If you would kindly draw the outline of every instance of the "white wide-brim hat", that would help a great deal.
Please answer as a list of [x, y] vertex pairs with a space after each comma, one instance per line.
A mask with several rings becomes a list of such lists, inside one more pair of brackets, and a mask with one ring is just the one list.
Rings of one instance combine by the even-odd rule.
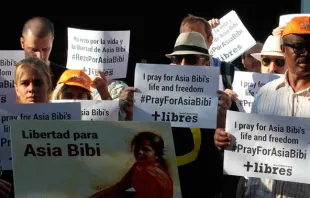
[[190, 55], [192, 54], [203, 55], [211, 57], [209, 53], [206, 45], [205, 40], [201, 34], [197, 32], [184, 32], [179, 35], [177, 39], [172, 53], [168, 54], [166, 54], [166, 57], [171, 58], [171, 56], [176, 55]]
[[265, 42], [262, 49], [260, 53], [252, 53], [251, 56], [260, 61], [261, 61], [261, 57], [262, 55], [271, 56], [282, 56], [283, 58], [283, 54], [281, 50], [281, 38], [280, 36], [276, 36], [270, 35]]

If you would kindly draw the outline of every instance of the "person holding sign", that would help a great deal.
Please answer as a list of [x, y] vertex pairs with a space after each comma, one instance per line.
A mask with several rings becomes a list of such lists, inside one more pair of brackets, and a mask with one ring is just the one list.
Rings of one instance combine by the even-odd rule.
[[126, 190], [132, 187], [136, 190], [134, 198], [173, 198], [173, 181], [169, 174], [167, 165], [163, 157], [164, 153], [164, 142], [162, 138], [156, 134], [151, 132], [139, 132], [133, 139], [131, 143], [131, 148], [134, 153], [136, 161], [134, 164], [122, 179], [116, 184], [102, 190], [89, 197], [89, 198], [112, 197], [124, 197]]
[[20, 43], [25, 53], [25, 57], [33, 56], [42, 59], [49, 68], [50, 74], [52, 78], [52, 87], [55, 87], [58, 80], [61, 75], [66, 69], [66, 68], [55, 63], [50, 61], [49, 58], [52, 48], [54, 37], [54, 26], [51, 21], [46, 18], [42, 17], [33, 17], [25, 22], [22, 31], [22, 35], [20, 39]]
[[[282, 33], [282, 38], [283, 42], [281, 48], [285, 58], [285, 66], [288, 68], [284, 76], [268, 83], [260, 89], [255, 98], [252, 108], [252, 113], [267, 115], [294, 116], [295, 117], [310, 117], [310, 97], [309, 93], [310, 85], [310, 17], [295, 17], [287, 24]], [[249, 178], [245, 195], [246, 198], [267, 197], [281, 197], [285, 198], [290, 197], [306, 198], [310, 197], [310, 185], [302, 183], [282, 181], [265, 178]], [[214, 138], [216, 146], [220, 149], [232, 145], [231, 139], [231, 135], [223, 129], [217, 129]]]
[[[15, 64], [16, 69], [15, 70], [15, 83], [14, 85], [17, 97], [17, 103], [23, 104], [40, 103], [49, 103], [49, 96], [52, 89], [52, 83], [51, 78], [48, 67], [46, 65], [43, 61], [35, 57], [30, 56], [20, 61]], [[3, 175], [2, 178], [7, 181], [13, 186], [13, 171], [3, 171]], [[8, 191], [7, 189], [9, 185], [6, 182], [0, 181], [0, 194]], [[12, 186], [12, 192], [10, 197], [14, 197], [14, 191]]]
[[[91, 90], [91, 86], [95, 86], [99, 92], [101, 96], [102, 97], [107, 99], [107, 100], [111, 99], [111, 97], [108, 91], [103, 78], [97, 78], [92, 81], [90, 77], [85, 73], [81, 70], [79, 70], [67, 69], [61, 76], [57, 83], [57, 85], [52, 95], [52, 100], [61, 100], [66, 99], [71, 100], [92, 100]], [[104, 75], [101, 71], [99, 75]]]
[[[198, 32], [204, 37], [206, 48], [209, 49], [213, 42], [212, 25], [215, 26], [215, 25], [211, 23], [219, 22], [218, 21], [211, 21], [213, 20], [208, 21], [204, 18], [192, 15], [189, 15], [183, 19], [180, 26], [180, 33], [193, 31]], [[232, 64], [227, 62], [221, 61], [217, 58], [213, 57], [210, 57], [210, 60], [207, 65], [209, 65], [221, 68], [221, 72], [223, 83], [225, 89], [231, 89], [234, 75], [234, 72], [237, 68], [233, 65]]]
[[[214, 129], [172, 127], [179, 173], [182, 195], [183, 198], [200, 197], [204, 196], [214, 197], [220, 194], [222, 175], [221, 161], [220, 156], [214, 144], [213, 139]], [[181, 33], [176, 40], [173, 52], [166, 55], [171, 61], [171, 65], [190, 65], [194, 67], [199, 66], [207, 66], [209, 62], [210, 55], [209, 55], [204, 37], [197, 31]], [[231, 106], [231, 101], [228, 95], [222, 91], [218, 91], [219, 102], [217, 119], [218, 123], [218, 127], [224, 126], [225, 122], [226, 112]], [[205, 190], [205, 183], [203, 182], [206, 178], [210, 178], [212, 181], [208, 186], [207, 193]]]
[[281, 45], [281, 38], [280, 36], [276, 36], [270, 35], [266, 40], [262, 49], [260, 53], [253, 53], [251, 54], [253, 57], [261, 62], [261, 73], [273, 73], [284, 74], [287, 69], [287, 68], [284, 63], [285, 63], [284, 57], [280, 47]]
[[[180, 33], [185, 32], [193, 32], [191, 31], [199, 32], [204, 38], [206, 46], [206, 49], [209, 49], [213, 42], [212, 28], [213, 28], [219, 24], [219, 20], [217, 19], [213, 19], [208, 21], [204, 18], [192, 15], [188, 15], [190, 16], [185, 17], [181, 23], [180, 29]], [[235, 94], [232, 90], [232, 86], [234, 77], [234, 71], [238, 69], [232, 65], [233, 64], [227, 62], [221, 61], [217, 58], [213, 57], [210, 57], [210, 61], [205, 65], [209, 66], [209, 65], [222, 68], [220, 70], [220, 71], [223, 84], [223, 89], [231, 98], [233, 102], [231, 106], [233, 110], [238, 111], [238, 108], [235, 102]]]

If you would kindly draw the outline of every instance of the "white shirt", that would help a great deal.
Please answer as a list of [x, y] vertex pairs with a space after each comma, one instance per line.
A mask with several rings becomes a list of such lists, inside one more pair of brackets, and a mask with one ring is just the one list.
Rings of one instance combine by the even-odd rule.
[[[287, 73], [285, 76], [275, 80], [268, 83], [260, 89], [255, 98], [252, 108], [252, 113], [267, 115], [279, 115], [283, 116], [306, 117], [310, 117], [310, 87], [304, 90], [295, 93], [288, 83], [287, 78], [286, 79]], [[299, 183], [267, 179], [253, 178], [249, 178], [247, 185], [247, 190], [245, 196], [247, 198], [256, 198], [260, 197], [269, 198], [310, 198], [310, 185], [308, 184]], [[306, 171], [305, 174], [310, 174]]]

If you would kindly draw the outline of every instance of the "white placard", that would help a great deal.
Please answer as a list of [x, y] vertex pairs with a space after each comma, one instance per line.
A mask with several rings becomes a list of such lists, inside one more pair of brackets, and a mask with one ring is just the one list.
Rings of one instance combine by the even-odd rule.
[[119, 101], [115, 100], [53, 100], [50, 102], [55, 103], [62, 103], [73, 102], [77, 102], [81, 103], [81, 119], [84, 120], [93, 120], [118, 121], [119, 109]]
[[284, 76], [283, 74], [277, 74], [257, 73], [253, 72], [235, 71], [234, 80], [232, 87], [234, 91], [237, 95], [239, 99], [235, 102], [238, 108], [240, 112], [241, 111], [249, 113], [251, 112], [253, 102], [256, 95], [262, 86], [271, 81]]
[[286, 26], [291, 20], [292, 19], [295, 17], [302, 16], [310, 16], [310, 14], [303, 13], [305, 14], [293, 14], [281, 15], [279, 19], [279, 26]]
[[66, 67], [70, 69], [80, 69], [84, 71], [87, 75], [91, 76], [98, 75], [96, 69], [99, 69], [104, 72], [106, 77], [109, 79], [126, 78], [127, 72], [127, 68], [129, 53], [130, 31], [101, 31], [87, 30], [72, 28], [68, 28], [68, 50], [67, 63]]
[[[15, 196], [21, 198], [74, 198], [107, 197], [113, 198], [128, 197], [137, 197], [141, 196], [147, 198], [153, 197], [162, 198], [182, 198], [174, 144], [170, 123], [111, 121], [20, 121], [12, 121], [12, 144], [14, 171], [14, 188]], [[42, 136], [56, 130], [58, 137], [36, 138], [24, 138], [23, 134], [30, 136], [34, 136], [33, 129]], [[147, 149], [156, 150], [156, 154], [152, 155]], [[112, 191], [108, 190], [111, 186], [117, 187]], [[119, 183], [120, 179], [127, 183]], [[143, 148], [144, 154], [139, 154]], [[119, 184], [125, 188], [118, 188]], [[153, 142], [150, 145], [144, 142]], [[45, 150], [52, 152], [41, 152]]]
[[220, 59], [222, 61], [231, 62], [237, 58], [245, 52], [256, 44], [256, 42], [244, 25], [238, 16], [235, 11], [232, 10], [227, 14], [220, 19], [220, 24], [216, 27], [212, 29], [212, 33], [214, 38], [212, 44], [209, 49], [209, 53], [213, 56]]
[[37, 103], [33, 104], [7, 104], [0, 107], [0, 117], [1, 121], [0, 126], [1, 147], [0, 145], [1, 151], [1, 163], [3, 170], [12, 170], [11, 144], [10, 135], [10, 121], [13, 120], [81, 120], [81, 115], [80, 111], [81, 107], [80, 103], [64, 103], [60, 104], [44, 103]]
[[173, 127], [187, 127], [210, 128], [215, 128], [217, 123], [217, 114], [218, 98], [217, 91], [219, 87], [219, 67], [201, 67], [168, 65], [150, 64], [141, 64], [137, 63], [135, 71], [135, 87], [137, 90], [134, 95], [134, 120], [139, 121], [169, 121]]
[[25, 57], [24, 52], [23, 50], [1, 50], [0, 53], [0, 104], [9, 103], [16, 103], [16, 95], [14, 87], [15, 73], [15, 63], [21, 60]]
[[226, 121], [226, 131], [233, 135], [232, 146], [224, 150], [224, 174], [237, 175], [249, 177], [266, 178], [287, 181], [305, 183], [310, 183], [310, 174], [304, 174], [310, 172], [309, 159], [310, 125], [310, 118], [303, 118], [283, 116], [276, 116], [253, 114], [238, 112], [228, 111]]

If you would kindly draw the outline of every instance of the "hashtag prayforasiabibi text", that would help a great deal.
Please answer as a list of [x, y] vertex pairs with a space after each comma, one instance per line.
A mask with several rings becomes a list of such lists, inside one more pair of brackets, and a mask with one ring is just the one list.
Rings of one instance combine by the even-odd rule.
[[197, 106], [211, 106], [212, 102], [212, 99], [207, 97], [193, 97], [193, 98], [189, 96], [190, 97], [172, 97], [168, 96], [158, 97], [153, 97], [149, 95], [141, 95], [140, 101], [141, 103], [150, 104], [157, 104], [158, 106], [169, 105], [178, 105]]
[[251, 156], [261, 155], [268, 156], [282, 157], [287, 158], [302, 159], [306, 159], [307, 157], [307, 150], [297, 149], [276, 148], [263, 148], [262, 146], [250, 147], [244, 146], [241, 144], [233, 144], [232, 147], [232, 152], [235, 152], [247, 154]]

